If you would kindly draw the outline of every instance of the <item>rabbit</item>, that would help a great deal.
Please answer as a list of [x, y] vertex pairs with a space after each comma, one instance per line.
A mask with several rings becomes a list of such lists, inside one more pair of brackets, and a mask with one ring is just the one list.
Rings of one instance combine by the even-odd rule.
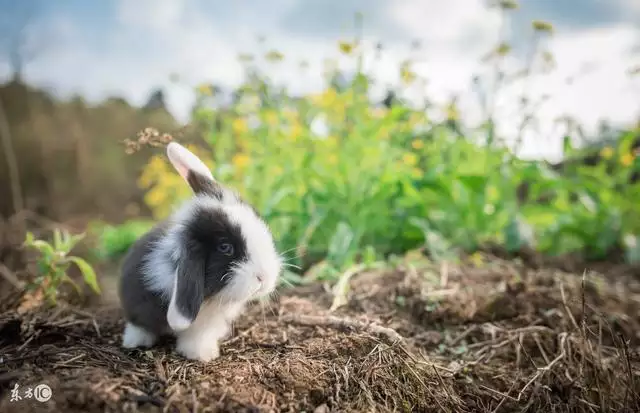
[[123, 348], [152, 347], [162, 335], [176, 336], [176, 351], [189, 360], [212, 361], [220, 356], [219, 342], [230, 333], [230, 326], [250, 301], [269, 297], [276, 288], [283, 264], [269, 227], [257, 211], [234, 191], [217, 182], [208, 168], [197, 156], [175, 141], [167, 145], [166, 152], [171, 164], [193, 191], [193, 197], [180, 206], [169, 218], [157, 224], [133, 244], [123, 260], [119, 288], [119, 295], [126, 321], [122, 341]]

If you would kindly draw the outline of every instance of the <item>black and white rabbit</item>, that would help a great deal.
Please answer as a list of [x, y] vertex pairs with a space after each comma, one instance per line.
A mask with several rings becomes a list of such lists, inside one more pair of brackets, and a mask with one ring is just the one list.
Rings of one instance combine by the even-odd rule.
[[177, 336], [177, 351], [187, 358], [206, 361], [219, 357], [219, 343], [230, 331], [230, 325], [250, 301], [268, 296], [275, 290], [283, 263], [277, 251], [269, 228], [253, 207], [240, 198], [237, 193], [216, 181], [207, 167], [198, 157], [179, 144], [172, 141], [167, 147], [167, 155], [172, 165], [193, 190], [195, 196], [187, 201], [168, 219], [158, 224], [133, 245], [124, 260], [119, 288], [120, 300], [124, 310], [126, 321], [122, 344], [124, 348], [151, 347], [161, 335], [169, 334]]

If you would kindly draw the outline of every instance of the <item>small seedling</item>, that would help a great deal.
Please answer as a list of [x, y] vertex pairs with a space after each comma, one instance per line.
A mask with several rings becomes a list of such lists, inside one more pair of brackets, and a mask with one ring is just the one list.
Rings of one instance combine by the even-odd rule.
[[31, 232], [27, 232], [23, 246], [36, 249], [40, 253], [36, 261], [37, 273], [35, 280], [27, 288], [31, 290], [39, 289], [44, 293], [44, 297], [52, 304], [56, 304], [60, 286], [65, 282], [71, 283], [80, 295], [81, 290], [79, 285], [69, 277], [68, 271], [72, 263], [80, 269], [84, 280], [97, 295], [101, 293], [97, 280], [96, 273], [90, 264], [82, 258], [69, 255], [78, 242], [84, 238], [84, 233], [73, 235], [65, 230], [54, 229], [53, 244], [40, 239], [35, 239]]

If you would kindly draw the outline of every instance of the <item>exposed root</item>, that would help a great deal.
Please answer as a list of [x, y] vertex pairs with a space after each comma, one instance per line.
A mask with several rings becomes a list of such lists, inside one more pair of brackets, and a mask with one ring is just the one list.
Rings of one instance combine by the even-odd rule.
[[386, 337], [392, 345], [393, 344], [406, 342], [404, 338], [394, 330], [390, 328], [384, 327], [374, 323], [368, 323], [357, 320], [332, 316], [319, 316], [297, 315], [285, 315], [280, 319], [286, 323], [307, 326], [312, 326], [327, 327], [339, 330], [344, 330], [359, 331]]

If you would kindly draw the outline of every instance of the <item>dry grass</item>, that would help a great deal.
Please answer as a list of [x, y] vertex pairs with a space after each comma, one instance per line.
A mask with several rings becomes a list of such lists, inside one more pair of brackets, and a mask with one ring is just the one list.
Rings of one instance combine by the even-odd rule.
[[[173, 353], [170, 339], [148, 351], [127, 351], [118, 347], [123, 323], [117, 306], [104, 303], [91, 308], [68, 307], [55, 310], [42, 310], [22, 316], [8, 310], [0, 319], [0, 353], [5, 360], [0, 368], [0, 411], [83, 411], [162, 411], [166, 412], [245, 411], [408, 411], [495, 412], [528, 411], [563, 412], [640, 411], [640, 288], [637, 278], [622, 276], [594, 274], [566, 274], [546, 268], [534, 271], [495, 258], [480, 268], [466, 265], [443, 267], [408, 267], [395, 271], [355, 275], [345, 305], [331, 312], [332, 297], [319, 284], [286, 291], [270, 307], [255, 306], [237, 324], [234, 333], [223, 346], [221, 358], [208, 364], [186, 361]], [[10, 402], [10, 390], [16, 382], [23, 386], [45, 382], [53, 388], [53, 399], [45, 404], [32, 401]]]

